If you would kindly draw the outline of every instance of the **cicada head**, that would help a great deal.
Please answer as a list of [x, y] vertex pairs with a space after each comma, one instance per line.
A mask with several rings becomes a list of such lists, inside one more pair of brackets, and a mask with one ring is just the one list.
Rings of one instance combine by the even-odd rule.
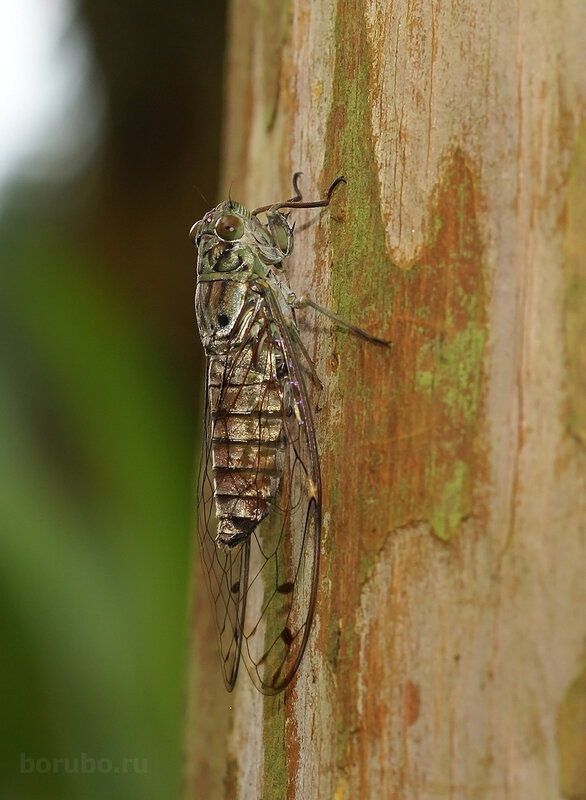
[[285, 216], [277, 211], [267, 214], [267, 224], [263, 224], [258, 218], [237, 202], [230, 200], [220, 204], [192, 226], [189, 236], [198, 249], [197, 266], [198, 276], [217, 275], [216, 280], [224, 278], [245, 281], [265, 276], [270, 267], [277, 265], [291, 252], [293, 244], [293, 232]]

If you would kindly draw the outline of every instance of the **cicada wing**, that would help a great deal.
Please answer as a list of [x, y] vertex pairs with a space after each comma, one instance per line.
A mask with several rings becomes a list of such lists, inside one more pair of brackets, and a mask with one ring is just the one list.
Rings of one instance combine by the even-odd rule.
[[275, 301], [270, 294], [267, 298], [270, 320], [266, 321], [260, 343], [269, 350], [269, 360], [272, 365], [269, 385], [262, 395], [267, 398], [277, 393], [280, 399], [282, 470], [277, 493], [271, 503], [271, 512], [256, 528], [250, 537], [250, 558], [243, 632], [242, 653], [248, 671], [256, 687], [265, 694], [277, 693], [286, 687], [297, 670], [307, 643], [314, 611], [318, 579], [321, 518], [321, 485], [315, 436], [306, 388], [299, 362], [299, 354]]
[[246, 540], [230, 550], [220, 548], [216, 542], [218, 523], [214, 497], [212, 451], [213, 422], [209, 388], [206, 392], [203, 445], [198, 484], [198, 507], [197, 528], [203, 569], [217, 629], [224, 681], [229, 692], [233, 689], [237, 677], [241, 654], [243, 621], [245, 612], [250, 542]]
[[[320, 535], [321, 487], [314, 430], [298, 354], [274, 298], [269, 294], [257, 307], [247, 326], [254, 336], [242, 336], [242, 344], [218, 358], [208, 372], [204, 456], [201, 468], [199, 491], [200, 504], [198, 528], [204, 566], [218, 630], [225, 681], [228, 688], [234, 687], [241, 653], [255, 686], [264, 694], [274, 694], [284, 689], [294, 676], [306, 646], [314, 611], [318, 574]], [[253, 506], [258, 516], [244, 540], [232, 546], [219, 545], [216, 540], [219, 524], [214, 496], [213, 439], [227, 442], [220, 461], [238, 462], [240, 468], [222, 478], [224, 486], [229, 485], [230, 502], [236, 510], [234, 523], [241, 521], [244, 508]]]

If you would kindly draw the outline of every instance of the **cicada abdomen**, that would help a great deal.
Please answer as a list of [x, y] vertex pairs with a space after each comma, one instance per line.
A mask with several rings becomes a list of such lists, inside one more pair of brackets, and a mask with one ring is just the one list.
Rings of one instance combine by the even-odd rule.
[[[269, 514], [277, 494], [283, 470], [286, 444], [282, 420], [282, 399], [281, 384], [275, 378], [282, 363], [282, 356], [275, 348], [269, 333], [269, 321], [257, 319], [265, 315], [256, 309], [256, 319], [244, 314], [236, 322], [241, 328], [230, 340], [230, 348], [219, 347], [227, 352], [209, 354], [207, 382], [209, 398], [211, 433], [211, 446], [214, 492], [218, 525], [216, 537], [217, 546], [231, 548], [248, 538], [260, 522]], [[263, 322], [268, 329], [255, 331]]]

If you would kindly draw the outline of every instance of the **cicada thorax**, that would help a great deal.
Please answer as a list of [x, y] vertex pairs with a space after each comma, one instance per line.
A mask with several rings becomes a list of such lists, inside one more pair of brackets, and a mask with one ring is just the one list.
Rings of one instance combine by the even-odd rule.
[[282, 366], [284, 358], [275, 335], [275, 327], [261, 296], [246, 284], [212, 282], [211, 294], [215, 293], [216, 327], [208, 342], [208, 399], [210, 411], [210, 438], [214, 495], [218, 524], [216, 541], [220, 546], [232, 548], [247, 538], [270, 512], [278, 493], [284, 466], [286, 443], [283, 421], [283, 399], [288, 393]]

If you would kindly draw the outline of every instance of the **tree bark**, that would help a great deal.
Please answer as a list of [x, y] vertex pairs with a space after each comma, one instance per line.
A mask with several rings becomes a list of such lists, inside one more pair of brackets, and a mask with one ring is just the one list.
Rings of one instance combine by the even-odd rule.
[[[297, 677], [283, 695], [265, 698], [255, 691], [243, 669], [230, 703], [229, 731], [211, 783], [229, 798], [572, 798], [586, 798], [586, 214], [586, 13], [581, 2], [427, 2], [238, 0], [231, 9], [223, 172], [225, 193], [252, 207], [290, 197], [290, 174], [301, 169], [304, 196], [314, 200], [341, 173], [348, 179], [324, 214], [296, 212], [296, 245], [287, 267], [292, 288], [393, 343], [389, 352], [368, 344], [308, 312], [302, 334], [325, 387], [315, 418], [322, 463], [324, 518], [318, 603], [312, 635]], [[193, 749], [189, 797], [198, 797], [198, 776], [209, 758]], [[206, 693], [223, 693], [218, 664], [217, 677], [206, 674]], [[205, 729], [201, 714], [192, 713], [193, 731]], [[191, 692], [193, 710], [201, 701], [201, 683]]]

